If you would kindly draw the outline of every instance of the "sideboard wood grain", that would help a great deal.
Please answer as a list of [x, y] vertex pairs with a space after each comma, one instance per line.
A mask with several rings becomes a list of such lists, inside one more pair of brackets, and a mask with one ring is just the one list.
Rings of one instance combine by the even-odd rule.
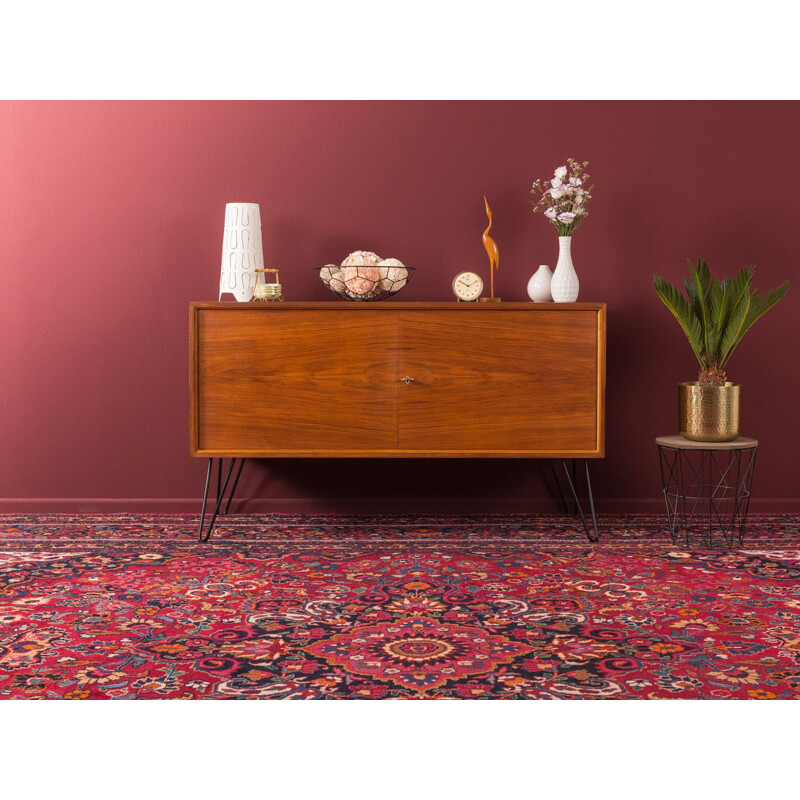
[[530, 312], [526, 310], [477, 315], [466, 324], [463, 315], [445, 312], [433, 314], [423, 311], [399, 312], [400, 371], [414, 377], [414, 382], [403, 388], [399, 432], [399, 448], [423, 450], [458, 449], [543, 451], [555, 448], [576, 451], [597, 450], [597, 324], [591, 312]]
[[491, 457], [594, 458], [604, 456], [605, 360], [605, 304], [563, 304], [351, 303], [192, 303], [190, 312], [191, 455], [201, 457]]
[[398, 399], [396, 369], [397, 325], [392, 315], [355, 316], [344, 311], [269, 313], [254, 309], [248, 313], [201, 313], [198, 322], [198, 449], [203, 451], [260, 450], [343, 450], [355, 448], [386, 449], [397, 447], [396, 419]]

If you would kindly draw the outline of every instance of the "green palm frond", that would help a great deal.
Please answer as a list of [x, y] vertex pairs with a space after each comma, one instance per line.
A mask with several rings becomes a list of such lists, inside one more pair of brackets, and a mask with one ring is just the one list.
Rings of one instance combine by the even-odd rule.
[[683, 283], [690, 305], [692, 309], [699, 320], [702, 320], [703, 316], [702, 311], [702, 305], [700, 300], [695, 282], [690, 278], [684, 278]]
[[739, 302], [732, 310], [728, 325], [723, 335], [722, 339], [720, 357], [720, 368], [725, 360], [730, 354], [738, 341], [740, 341], [746, 329], [745, 325], [750, 310], [752, 298], [749, 292], [741, 298]]
[[735, 277], [724, 279], [722, 283], [723, 287], [723, 300], [717, 317], [712, 320], [718, 332], [716, 336], [716, 347], [714, 351], [714, 359], [717, 364], [721, 366], [722, 356], [725, 346], [725, 338], [734, 317], [739, 312], [741, 304], [749, 305], [750, 287], [753, 277], [754, 267], [744, 267]]
[[733, 278], [728, 278], [723, 281], [725, 285], [725, 295], [723, 303], [723, 309], [721, 317], [719, 321], [719, 327], [723, 334], [727, 327], [730, 320], [731, 315], [741, 301], [749, 292], [754, 273], [754, 267], [750, 266], [741, 269], [739, 273]]
[[693, 306], [696, 302], [695, 310], [702, 326], [703, 341], [705, 353], [709, 353], [709, 343], [708, 339], [709, 325], [709, 312], [708, 297], [710, 281], [710, 274], [707, 264], [702, 259], [698, 259], [697, 267], [691, 267], [690, 261], [691, 273], [690, 284], [693, 288]]
[[720, 323], [724, 310], [724, 285], [718, 281], [712, 280], [709, 287], [708, 296], [708, 323], [705, 330], [705, 337], [707, 353], [713, 356], [718, 353], [721, 332]]
[[693, 308], [680, 291], [661, 276], [653, 276], [653, 285], [658, 296], [672, 313], [682, 328], [688, 339], [702, 367], [703, 341], [703, 334], [702, 327]]
[[727, 348], [723, 342], [720, 365], [723, 368], [745, 334], [755, 322], [782, 299], [788, 291], [790, 285], [787, 280], [780, 286], [772, 290], [765, 296], [760, 296], [758, 290], [754, 290], [750, 299], [749, 307], [743, 322], [739, 327], [737, 336], [728, 338], [726, 335]]

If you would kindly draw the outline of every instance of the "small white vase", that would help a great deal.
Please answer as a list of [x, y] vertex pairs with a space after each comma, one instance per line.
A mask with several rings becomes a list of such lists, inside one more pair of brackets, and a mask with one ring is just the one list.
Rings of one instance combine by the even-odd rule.
[[552, 274], [548, 265], [540, 265], [537, 271], [529, 280], [527, 286], [527, 292], [531, 300], [535, 302], [552, 302], [551, 288]]
[[551, 285], [551, 292], [554, 302], [576, 302], [579, 292], [579, 281], [573, 265], [571, 254], [571, 236], [559, 236], [559, 256], [556, 268], [553, 274]]

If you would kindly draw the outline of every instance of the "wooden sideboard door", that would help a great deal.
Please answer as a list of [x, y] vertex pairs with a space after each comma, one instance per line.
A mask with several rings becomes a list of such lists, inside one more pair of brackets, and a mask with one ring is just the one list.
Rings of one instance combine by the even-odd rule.
[[198, 455], [281, 455], [281, 450], [299, 454], [346, 455], [350, 450], [396, 449], [399, 380], [397, 373], [397, 313], [353, 313], [345, 309], [232, 309], [221, 307], [198, 308], [195, 324], [196, 350], [195, 362], [196, 380], [193, 425], [193, 451]]
[[498, 308], [465, 313], [458, 309], [433, 313], [422, 311], [399, 311], [399, 373], [414, 380], [400, 386], [399, 448], [406, 450], [487, 451], [525, 451], [544, 455], [577, 452], [603, 454], [598, 414], [599, 361], [603, 351], [598, 345], [598, 314], [596, 310], [506, 310]]

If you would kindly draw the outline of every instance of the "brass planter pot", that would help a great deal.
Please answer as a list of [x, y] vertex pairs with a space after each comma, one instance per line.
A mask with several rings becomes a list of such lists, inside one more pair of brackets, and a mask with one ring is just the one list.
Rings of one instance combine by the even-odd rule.
[[681, 436], [691, 441], [708, 442], [725, 442], [734, 440], [739, 436], [740, 426], [740, 384], [728, 382], [723, 386], [710, 386], [700, 385], [696, 382], [687, 382], [678, 384], [679, 404], [679, 426]]

